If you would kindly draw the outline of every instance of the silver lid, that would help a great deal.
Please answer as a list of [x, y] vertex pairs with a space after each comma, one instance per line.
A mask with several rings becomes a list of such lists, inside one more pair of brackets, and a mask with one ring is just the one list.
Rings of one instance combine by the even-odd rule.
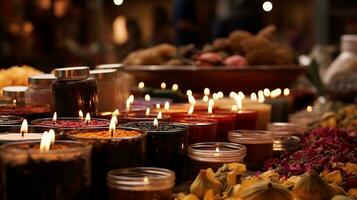
[[104, 64], [98, 65], [97, 64], [96, 69], [117, 69], [115, 70], [119, 71], [123, 70], [124, 65], [120, 63], [115, 63], [113, 64]]
[[29, 77], [28, 79], [28, 83], [31, 85], [44, 86], [50, 86], [56, 78], [53, 74], [37, 74], [39, 75], [34, 75]]
[[74, 67], [58, 68], [54, 69], [54, 75], [59, 79], [84, 79], [88, 77], [90, 72], [90, 70], [88, 66], [78, 66]]
[[95, 70], [91, 70], [90, 73], [91, 76], [97, 79], [104, 79], [115, 78], [116, 76], [116, 74], [117, 70], [113, 69], [97, 69]]
[[3, 96], [16, 99], [17, 98], [21, 98], [25, 97], [25, 91], [26, 91], [28, 87], [26, 86], [7, 86], [2, 88], [3, 92]]

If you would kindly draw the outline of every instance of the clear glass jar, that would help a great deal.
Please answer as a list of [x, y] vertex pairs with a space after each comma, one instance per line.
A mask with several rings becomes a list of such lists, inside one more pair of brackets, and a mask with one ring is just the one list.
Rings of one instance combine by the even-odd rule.
[[249, 130], [235, 130], [228, 133], [228, 141], [246, 146], [247, 152], [246, 156], [244, 160], [249, 169], [258, 169], [263, 166], [265, 161], [273, 156], [273, 147], [274, 135], [271, 131]]
[[31, 76], [28, 78], [29, 88], [26, 90], [25, 95], [25, 99], [26, 103], [37, 104], [47, 104], [52, 105], [52, 84], [56, 78], [54, 75], [50, 74], [40, 74], [38, 75]]
[[205, 142], [203, 143], [197, 143], [193, 144], [188, 147], [188, 156], [190, 159], [191, 177], [195, 177], [199, 172], [202, 169], [212, 168], [215, 171], [225, 163], [242, 163], [247, 151], [246, 147], [243, 145], [232, 143], [222, 142], [218, 143], [214, 142]]
[[130, 200], [166, 200], [171, 198], [172, 190], [175, 184], [175, 173], [167, 169], [160, 168], [144, 167], [139, 167], [135, 168], [127, 168], [115, 170], [110, 171], [107, 176], [107, 182], [109, 189], [109, 195], [111, 200], [123, 200], [121, 199]]
[[97, 116], [97, 105], [98, 101], [97, 92], [97, 87], [96, 80], [89, 76], [90, 72], [89, 67], [83, 66], [78, 67], [58, 68], [54, 70], [54, 74], [57, 78], [54, 82], [52, 86], [53, 98], [53, 111], [57, 112], [58, 116], [63, 117], [70, 117], [77, 116], [80, 109], [85, 113], [90, 113], [91, 116]]
[[97, 82], [98, 100], [98, 112], [100, 113], [114, 111], [114, 110], [119, 108], [121, 104], [125, 101], [121, 92], [122, 92], [120, 88], [120, 82], [118, 82], [117, 75], [117, 71], [114, 69], [99, 69], [95, 70], [91, 70], [90, 73], [91, 77], [95, 78]]
[[268, 124], [268, 131], [269, 131], [273, 132], [275, 136], [302, 136], [305, 132], [307, 129], [307, 127], [306, 126], [294, 123], [278, 122], [274, 122], [276, 123], [272, 123]]
[[117, 73], [116, 82], [116, 90], [118, 91], [118, 95], [120, 99], [119, 104], [121, 106], [117, 107], [122, 110], [123, 109], [125, 109], [125, 103], [130, 94], [130, 90], [133, 85], [133, 77], [129, 74], [124, 71], [123, 70], [124, 67], [123, 64], [117, 63], [115, 64], [106, 64], [98, 65], [97, 64], [96, 69], [115, 69]]
[[28, 88], [27, 86], [7, 86], [2, 88], [2, 94], [5, 101], [11, 104], [14, 103], [15, 106], [20, 104], [21, 105], [25, 104], [25, 93]]

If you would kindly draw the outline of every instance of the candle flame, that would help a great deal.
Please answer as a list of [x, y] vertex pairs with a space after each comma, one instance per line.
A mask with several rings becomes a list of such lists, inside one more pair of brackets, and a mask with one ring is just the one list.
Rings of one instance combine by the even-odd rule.
[[237, 106], [237, 109], [241, 110], [242, 108], [242, 96], [238, 96], [240, 95], [237, 96], [234, 98]]
[[188, 114], [188, 115], [192, 115], [194, 111], [194, 104], [193, 104], [189, 107]]
[[186, 94], [187, 96], [191, 96], [193, 94], [191, 90], [187, 90]]
[[172, 90], [175, 91], [177, 91], [179, 87], [178, 88], [178, 84], [173, 84], [172, 86]]
[[111, 133], [111, 137], [115, 136], [114, 135], [115, 130], [116, 128], [117, 120], [116, 116], [113, 116], [110, 121], [109, 130]]
[[238, 94], [239, 97], [243, 100], [245, 97], [244, 93], [241, 91], [239, 91]]
[[220, 153], [219, 147], [216, 147], [215, 151], [214, 156], [219, 156], [219, 151]]
[[112, 116], [115, 116], [116, 117], [120, 115], [120, 111], [117, 109], [115, 109], [112, 114]]
[[158, 119], [156, 117], [153, 122], [153, 126], [156, 128], [158, 128]]
[[48, 151], [50, 150], [51, 142], [51, 137], [49, 133], [50, 132], [45, 131], [42, 135], [40, 145], [40, 150], [41, 152]]
[[13, 99], [13, 107], [16, 107], [17, 100], [15, 99]]
[[79, 117], [82, 121], [84, 115], [83, 114], [82, 110], [79, 110]]
[[284, 96], [288, 96], [290, 93], [290, 89], [289, 88], [285, 88], [283, 92]]
[[252, 92], [254, 93], [251, 93], [250, 97], [251, 101], [257, 101], [258, 99], [256, 93]]
[[270, 91], [268, 88], [265, 88], [263, 91], [263, 93], [265, 97], [269, 97], [271, 92]]
[[223, 92], [219, 91], [217, 94], [218, 98], [223, 98], [224, 96]]
[[217, 93], [213, 93], [212, 96], [212, 97], [214, 101], [218, 100], [219, 97], [218, 97]]
[[135, 99], [134, 96], [135, 95], [130, 95], [128, 98], [130, 103], [133, 103]]
[[50, 139], [51, 143], [53, 144], [55, 141], [55, 133], [53, 129], [50, 129], [48, 132]]
[[309, 106], [308, 105], [306, 109], [307, 111], [308, 112], [312, 112], [312, 106], [310, 105]]
[[90, 123], [91, 118], [89, 113], [87, 113], [85, 119], [85, 123], [88, 124]]
[[163, 82], [161, 84], [161, 89], [166, 89], [166, 84], [167, 83]]
[[138, 87], [139, 89], [143, 89], [145, 86], [144, 82], [139, 82]]
[[205, 102], [208, 102], [209, 98], [208, 96], [204, 96], [202, 100]]
[[144, 98], [146, 102], [147, 101], [150, 101], [151, 99], [150, 95], [148, 94], [146, 94]]
[[52, 122], [53, 120], [54, 125], [56, 123], [57, 119], [57, 114], [58, 113], [54, 112]]
[[157, 119], [162, 119], [162, 112], [159, 112], [157, 116]]
[[214, 100], [212, 99], [210, 99], [208, 103], [208, 113], [211, 114], [213, 113]]
[[264, 95], [258, 94], [258, 102], [260, 103], [264, 103], [265, 99]]
[[167, 100], [164, 105], [164, 108], [166, 111], [170, 109], [170, 104]]
[[215, 150], [216, 152], [220, 152], [219, 148], [217, 146]]
[[24, 119], [21, 126], [20, 131], [20, 132], [22, 136], [23, 137], [26, 132], [27, 134], [28, 130], [28, 123], [26, 119]]
[[146, 109], [145, 115], [148, 116], [150, 115], [150, 108], [149, 107], [147, 108]]
[[130, 110], [130, 106], [131, 104], [130, 99], [127, 99], [126, 102], [126, 111], [129, 112]]
[[149, 181], [148, 177], [144, 177], [143, 181], [145, 181], [143, 182], [147, 184]]
[[156, 109], [160, 109], [161, 107], [161, 105], [159, 104], [157, 104], [155, 105]]
[[238, 94], [236, 92], [232, 91], [231, 91], [229, 95], [231, 98], [235, 98]]
[[210, 95], [210, 89], [208, 88], [204, 88], [204, 95], [206, 96]]
[[271, 98], [275, 98], [281, 95], [281, 91], [282, 92], [280, 88], [276, 88], [278, 89], [273, 89], [275, 90], [271, 91], [270, 96]]
[[237, 112], [238, 110], [238, 109], [237, 105], [232, 105], [231, 110], [233, 112]]
[[259, 90], [257, 94], [258, 94], [258, 98], [260, 96], [264, 96], [264, 94], [262, 90]]
[[196, 102], [195, 98], [191, 95], [189, 96], [188, 97], [188, 102], [192, 105], [194, 105]]

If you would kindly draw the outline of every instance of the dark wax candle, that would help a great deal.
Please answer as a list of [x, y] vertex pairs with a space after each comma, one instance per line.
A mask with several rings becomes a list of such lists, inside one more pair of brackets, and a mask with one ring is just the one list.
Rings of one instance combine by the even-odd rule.
[[134, 122], [122, 124], [121, 126], [126, 127], [136, 128], [147, 131], [148, 135], [147, 156], [147, 166], [166, 168], [174, 171], [178, 179], [182, 178], [183, 171], [187, 146], [186, 130], [186, 126], [180, 124], [164, 122], [159, 122], [158, 126], [154, 126], [152, 121], [148, 121], [144, 122]]
[[255, 129], [258, 116], [258, 115], [257, 111], [251, 110], [240, 110], [234, 111], [222, 109], [216, 109], [215, 108], [214, 113], [232, 113], [236, 115], [235, 129], [249, 130], [253, 130]]
[[65, 129], [70, 129], [85, 128], [104, 127], [109, 127], [110, 121], [105, 119], [93, 118], [87, 123], [86, 123], [84, 119], [74, 118], [67, 118], [63, 117], [65, 118], [58, 118], [54, 124], [53, 119], [49, 118], [38, 119], [36, 120], [31, 121], [31, 124], [36, 125]]
[[137, 130], [129, 129], [116, 129], [113, 133], [113, 137], [111, 137], [111, 132], [106, 129], [85, 129], [81, 130], [78, 130], [67, 132], [66, 136], [71, 139], [80, 141], [92, 145], [92, 179], [91, 194], [93, 199], [108, 199], [108, 194], [106, 186], [106, 174], [111, 170], [119, 168], [141, 166], [144, 164], [145, 159], [146, 137], [146, 133]]
[[78, 142], [68, 141], [59, 141], [52, 145], [50, 151], [44, 152], [39, 151], [39, 142], [23, 142], [7, 144], [1, 147], [1, 152], [2, 164], [4, 168], [2, 171], [4, 179], [2, 179], [6, 195], [4, 199], [14, 200], [21, 199], [66, 199], [71, 200], [84, 199], [88, 199], [89, 195], [90, 177], [90, 146]]
[[271, 113], [271, 121], [274, 122], [287, 122], [289, 118], [289, 104], [287, 99], [283, 98], [278, 98], [274, 99], [268, 99], [264, 102], [272, 106]]

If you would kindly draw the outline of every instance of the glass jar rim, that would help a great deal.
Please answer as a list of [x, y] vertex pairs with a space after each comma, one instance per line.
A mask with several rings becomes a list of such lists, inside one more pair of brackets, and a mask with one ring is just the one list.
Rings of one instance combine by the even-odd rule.
[[170, 170], [162, 168], [148, 167], [135, 167], [131, 168], [125, 168], [113, 170], [108, 172], [107, 177], [107, 183], [109, 187], [114, 188], [125, 190], [132, 190], [136, 191], [145, 190], [153, 191], [169, 189], [173, 188], [175, 184], [175, 173]]
[[245, 156], [247, 151], [245, 146], [240, 144], [225, 142], [203, 142], [201, 143], [197, 143], [189, 145], [188, 150], [188, 156], [193, 160], [195, 160], [207, 162], [236, 162], [242, 160]]
[[[146, 129], [145, 131], [149, 133], [153, 133], [157, 132], [164, 133], [179, 132], [188, 130], [186, 129], [188, 128], [184, 125], [179, 123], [167, 122], [165, 122], [159, 121], [159, 127], [161, 123], [162, 124], [170, 124], [175, 126], [174, 128], [169, 130], [151, 129]], [[134, 127], [131, 125], [138, 124], [153, 124], [153, 121], [140, 121], [136, 122], [130, 122], [118, 125], [121, 127], [126, 128], [135, 128], [139, 129], [141, 128], [135, 127]]]
[[56, 77], [61, 80], [71, 80], [84, 79], [88, 78], [90, 74], [90, 70], [88, 66], [73, 66], [75, 67], [71, 67], [57, 68], [53, 70], [55, 77]]
[[228, 141], [230, 142], [246, 144], [256, 144], [269, 143], [273, 143], [274, 137], [274, 136], [273, 132], [269, 131], [257, 130], [233, 130], [228, 132]]
[[101, 138], [93, 137], [79, 137], [72, 133], [74, 133], [80, 131], [99, 131], [108, 130], [108, 128], [104, 129], [105, 128], [99, 128], [94, 127], [90, 128], [80, 128], [74, 129], [70, 131], [65, 132], [65, 136], [66, 136], [71, 139], [82, 141], [94, 141], [92, 140], [101, 141], [117, 141], [135, 139], [139, 139], [147, 136], [147, 132], [139, 129], [133, 128], [120, 127], [119, 129], [117, 126], [116, 130], [120, 130], [133, 131], [139, 132], [140, 134], [136, 136], [130, 137], [120, 137], [111, 138], [105, 137]]
[[268, 131], [272, 131], [274, 134], [275, 135], [299, 135], [303, 134], [306, 129], [307, 128], [303, 125], [297, 124], [298, 123], [280, 122], [275, 122], [273, 123], [269, 123], [268, 126]]

